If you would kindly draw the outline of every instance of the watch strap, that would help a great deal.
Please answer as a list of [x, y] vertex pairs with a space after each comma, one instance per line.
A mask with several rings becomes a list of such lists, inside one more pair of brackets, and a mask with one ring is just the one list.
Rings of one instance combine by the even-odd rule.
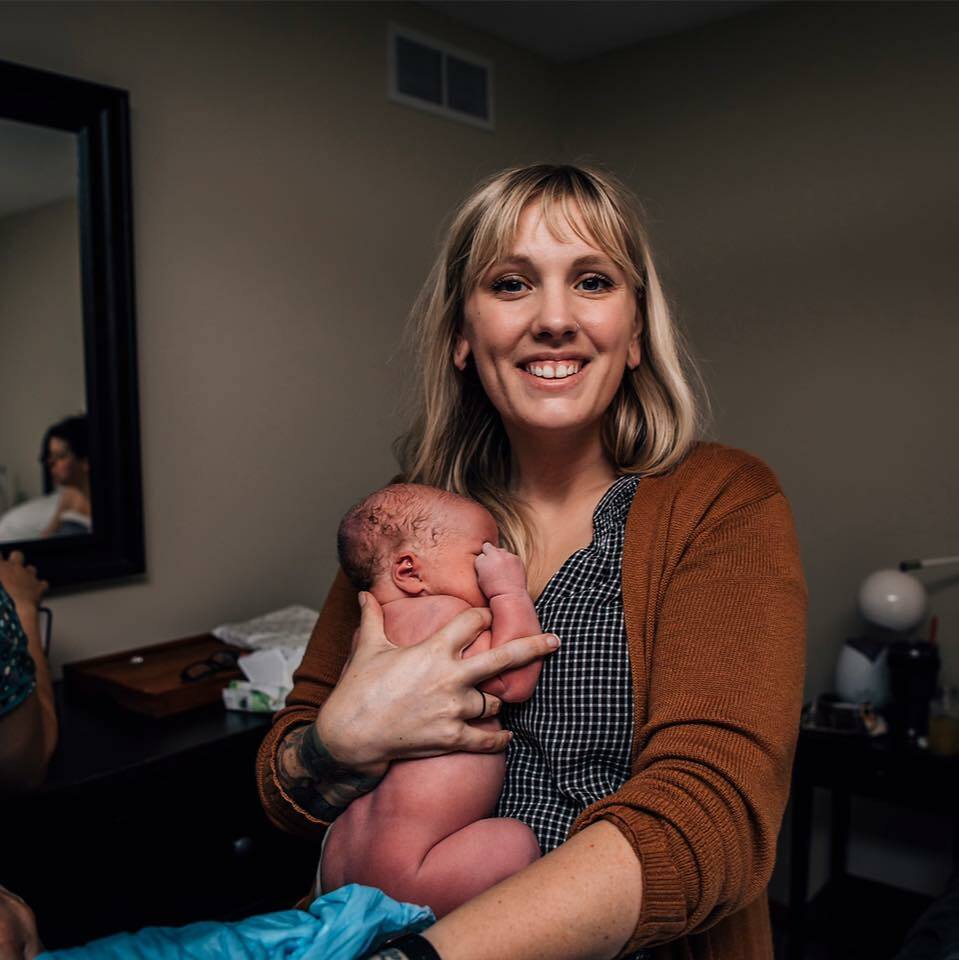
[[439, 954], [431, 943], [425, 938], [418, 934], [408, 934], [391, 941], [384, 946], [401, 951], [408, 960], [442, 960]]

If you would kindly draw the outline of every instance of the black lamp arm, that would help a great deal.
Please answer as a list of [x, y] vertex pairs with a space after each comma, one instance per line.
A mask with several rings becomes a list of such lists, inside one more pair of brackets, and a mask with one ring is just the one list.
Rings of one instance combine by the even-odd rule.
[[899, 564], [899, 570], [903, 572], [907, 572], [912, 570], [923, 569], [954, 564], [959, 564], [959, 555], [951, 556], [927, 558], [902, 561]]

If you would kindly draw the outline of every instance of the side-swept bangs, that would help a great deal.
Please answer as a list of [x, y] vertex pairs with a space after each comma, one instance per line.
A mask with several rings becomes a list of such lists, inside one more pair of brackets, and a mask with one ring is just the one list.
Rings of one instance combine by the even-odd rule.
[[475, 224], [463, 233], [461, 248], [454, 253], [450, 276], [456, 287], [450, 293], [464, 300], [491, 266], [509, 256], [518, 230], [520, 217], [530, 203], [540, 203], [544, 222], [553, 237], [561, 241], [568, 239], [569, 232], [582, 241], [603, 251], [622, 271], [640, 296], [645, 286], [641, 247], [643, 240], [641, 226], [632, 211], [617, 202], [617, 188], [607, 189], [602, 178], [573, 166], [539, 165], [507, 171], [482, 187], [475, 197]]

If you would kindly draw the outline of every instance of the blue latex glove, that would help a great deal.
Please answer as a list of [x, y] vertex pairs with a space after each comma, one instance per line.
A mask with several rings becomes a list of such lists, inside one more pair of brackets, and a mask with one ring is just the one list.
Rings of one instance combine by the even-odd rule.
[[290, 910], [253, 917], [233, 923], [200, 922], [181, 927], [147, 927], [133, 934], [123, 933], [96, 940], [85, 946], [43, 953], [38, 960], [357, 960], [386, 939], [404, 932], [418, 932], [431, 924], [435, 918], [429, 908], [396, 902], [377, 889], [352, 884], [315, 899], [308, 911]]

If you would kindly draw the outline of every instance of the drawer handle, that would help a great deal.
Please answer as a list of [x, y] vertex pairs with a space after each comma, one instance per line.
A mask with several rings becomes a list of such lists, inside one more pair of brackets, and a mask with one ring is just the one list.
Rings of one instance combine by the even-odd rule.
[[232, 841], [232, 845], [234, 856], [241, 858], [246, 858], [252, 853], [253, 847], [253, 839], [248, 836], [242, 836]]

